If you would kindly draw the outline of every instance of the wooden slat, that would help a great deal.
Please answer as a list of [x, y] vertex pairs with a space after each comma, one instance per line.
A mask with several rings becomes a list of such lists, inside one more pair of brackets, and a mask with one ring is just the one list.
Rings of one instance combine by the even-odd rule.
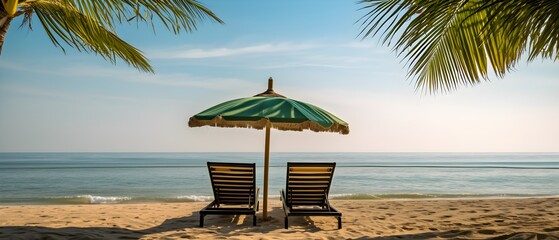
[[290, 167], [290, 172], [294, 173], [303, 172], [330, 172], [332, 171], [332, 167], [302, 167], [296, 166], [298, 167]]
[[325, 192], [327, 187], [328, 186], [322, 186], [304, 185], [300, 185], [298, 186], [291, 186], [290, 189], [289, 193], [296, 194], [316, 192]]
[[249, 176], [230, 175], [229, 175], [212, 175], [212, 179], [215, 180], [236, 180], [247, 181], [251, 181], [255, 178], [254, 177], [253, 175]]
[[254, 189], [251, 187], [238, 188], [233, 188], [225, 186], [221, 186], [217, 187], [214, 187], [214, 190], [222, 192], [232, 192], [247, 193], [254, 192]]
[[324, 202], [292, 202], [290, 203], [296, 206], [320, 206], [324, 205]]
[[213, 176], [230, 177], [253, 177], [254, 175], [253, 173], [239, 172], [211, 172], [212, 177]]
[[305, 189], [293, 188], [289, 188], [288, 191], [290, 193], [307, 193], [311, 194], [318, 193], [324, 193], [325, 189], [323, 188]]
[[253, 172], [253, 168], [249, 167], [241, 167], [223, 166], [210, 166], [210, 169], [213, 171], [218, 171], [229, 172], [233, 171], [248, 172]]
[[316, 177], [330, 177], [331, 175], [331, 173], [327, 173], [320, 172], [316, 173], [291, 173], [290, 176], [305, 177], [311, 178]]
[[225, 199], [221, 199], [220, 202], [222, 204], [229, 204], [233, 203], [244, 204], [248, 204], [249, 202], [254, 203], [254, 199]]
[[219, 178], [221, 179], [214, 179], [214, 182], [223, 182], [238, 183], [242, 183], [244, 186], [244, 183], [252, 183], [254, 186], [253, 181], [248, 180], [244, 179], [223, 179]]
[[328, 186], [329, 181], [303, 181], [297, 180], [299, 181], [289, 181], [290, 186], [295, 185], [324, 185]]
[[223, 195], [237, 195], [244, 196], [248, 197], [250, 194], [250, 196], [254, 195], [254, 193], [250, 191], [246, 191], [230, 190], [219, 190], [218, 188], [218, 194]]
[[236, 186], [243, 187], [250, 186], [254, 186], [254, 184], [253, 182], [241, 181], [231, 181], [217, 180], [219, 181], [214, 181], [214, 186], [223, 185]]
[[306, 175], [300, 174], [296, 174], [298, 175], [291, 175], [290, 174], [289, 179], [302, 179], [306, 180], [321, 179], [329, 179], [331, 178], [331, 174], [327, 175], [322, 174], [320, 175], [304, 174]]
[[314, 202], [323, 203], [324, 201], [324, 199], [322, 198], [307, 198], [309, 199], [301, 198], [291, 198], [290, 201], [290, 203], [299, 202]]
[[248, 185], [243, 187], [241, 186], [236, 185], [232, 187], [233, 186], [227, 185], [215, 185], [214, 190], [220, 192], [233, 192], [244, 193], [249, 194], [247, 193], [253, 192], [253, 187]]
[[[220, 201], [223, 201], [227, 199], [228, 200], [236, 199], [237, 200], [241, 199], [248, 202], [249, 198], [248, 196], [235, 196], [229, 195], [221, 196], [220, 194]], [[254, 196], [250, 197], [253, 199], [254, 199]]]
[[311, 196], [313, 195], [309, 195], [301, 196], [295, 195], [293, 196], [288, 196], [290, 200], [320, 200], [324, 200], [324, 195], [317, 195]]
[[310, 200], [314, 199], [314, 200], [318, 199], [319, 200], [324, 199], [324, 195], [308, 195], [300, 196], [302, 195], [298, 195], [296, 196], [292, 196], [289, 198], [294, 200], [297, 199], [306, 200]]

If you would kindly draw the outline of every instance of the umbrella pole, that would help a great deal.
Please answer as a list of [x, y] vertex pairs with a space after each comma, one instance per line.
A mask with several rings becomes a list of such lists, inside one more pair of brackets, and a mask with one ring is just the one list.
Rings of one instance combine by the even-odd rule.
[[265, 147], [264, 164], [264, 182], [263, 203], [263, 220], [265, 221], [267, 220], [267, 216], [268, 194], [268, 184], [269, 166], [269, 162], [270, 140], [270, 122], [267, 122], [266, 127]]

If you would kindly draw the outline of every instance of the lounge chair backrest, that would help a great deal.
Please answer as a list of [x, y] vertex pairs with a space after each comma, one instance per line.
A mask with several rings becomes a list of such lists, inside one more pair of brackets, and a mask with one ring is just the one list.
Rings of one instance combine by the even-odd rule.
[[285, 196], [286, 204], [290, 207], [301, 205], [311, 205], [326, 206], [330, 187], [336, 163], [301, 163], [287, 162], [286, 189]]
[[243, 204], [254, 205], [256, 198], [256, 184], [255, 163], [231, 163], [209, 162], [207, 163], [215, 200], [217, 204], [232, 204], [236, 205]]

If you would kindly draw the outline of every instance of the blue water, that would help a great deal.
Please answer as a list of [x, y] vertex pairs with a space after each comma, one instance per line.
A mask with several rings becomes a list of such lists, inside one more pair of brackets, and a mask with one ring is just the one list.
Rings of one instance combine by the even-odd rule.
[[[276, 197], [285, 184], [286, 161], [337, 162], [331, 193], [331, 198], [369, 199], [382, 198], [442, 198], [465, 197], [512, 197], [559, 196], [559, 153], [272, 153], [270, 158], [270, 196]], [[206, 165], [206, 161], [243, 162], [256, 162], [258, 183], [262, 190], [263, 153], [0, 153], [0, 204], [77, 204], [100, 203], [167, 202], [203, 201], [210, 199], [212, 194]]]

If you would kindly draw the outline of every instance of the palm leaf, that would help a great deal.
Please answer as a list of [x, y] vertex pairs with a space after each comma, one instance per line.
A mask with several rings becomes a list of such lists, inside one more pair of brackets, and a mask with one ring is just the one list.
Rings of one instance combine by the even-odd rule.
[[408, 77], [415, 79], [417, 88], [430, 92], [449, 91], [464, 85], [474, 85], [484, 80], [489, 80], [488, 73], [492, 69], [497, 76], [502, 77], [513, 68], [527, 48], [530, 48], [529, 61], [539, 56], [557, 60], [559, 32], [559, 11], [558, 2], [521, 0], [510, 1], [456, 0], [435, 1], [425, 0], [364, 0], [364, 9], [369, 10], [362, 19], [362, 30], [360, 34], [364, 37], [380, 35], [383, 44], [394, 45], [393, 50], [406, 61], [409, 69]]
[[153, 25], [155, 21], [159, 21], [169, 30], [179, 34], [182, 30], [188, 31], [192, 31], [196, 29], [197, 21], [207, 19], [215, 21], [219, 23], [224, 23], [214, 13], [196, 1], [192, 0], [107, 0], [103, 1], [93, 0], [61, 0], [62, 3], [73, 5], [83, 13], [112, 28], [115, 23], [121, 23], [126, 20], [134, 19], [139, 22], [146, 22]]
[[154, 72], [148, 61], [141, 53], [140, 51], [127, 43], [94, 19], [87, 16], [71, 5], [65, 4], [55, 1], [36, 1], [28, 3], [32, 7], [43, 26], [47, 34], [55, 45], [64, 49], [61, 42], [65, 43], [75, 48], [79, 51], [92, 52], [96, 53], [115, 64], [118, 57], [128, 64], [143, 71]]

